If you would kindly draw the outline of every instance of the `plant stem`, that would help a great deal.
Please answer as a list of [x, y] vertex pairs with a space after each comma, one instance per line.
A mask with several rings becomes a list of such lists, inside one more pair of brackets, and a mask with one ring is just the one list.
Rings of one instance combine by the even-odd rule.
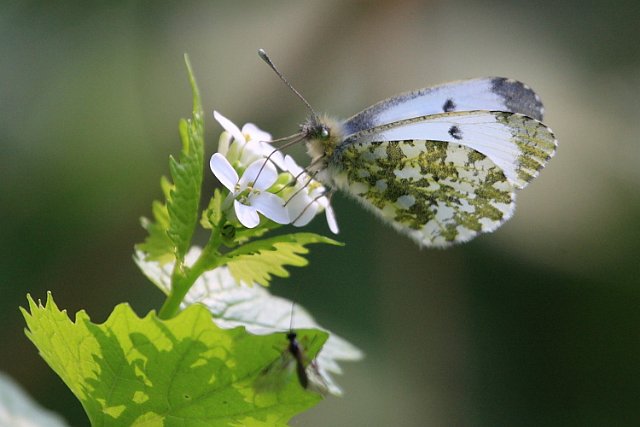
[[223, 218], [212, 233], [210, 238], [196, 262], [190, 267], [185, 267], [183, 263], [176, 262], [172, 276], [171, 282], [172, 282], [171, 290], [159, 312], [158, 317], [165, 320], [172, 318], [179, 312], [180, 306], [184, 298], [197, 279], [205, 272], [213, 269], [219, 266], [223, 263], [223, 257], [219, 254], [218, 249], [222, 241], [221, 230], [226, 218]]

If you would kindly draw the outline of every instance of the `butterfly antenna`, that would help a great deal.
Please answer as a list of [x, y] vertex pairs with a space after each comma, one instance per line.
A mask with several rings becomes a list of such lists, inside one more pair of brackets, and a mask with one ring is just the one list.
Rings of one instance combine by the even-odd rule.
[[[329, 200], [329, 196], [327, 196], [326, 192], [316, 197], [304, 207], [302, 211], [300, 212], [296, 218], [291, 221], [292, 225], [293, 224], [300, 219], [303, 215], [310, 207], [312, 205], [320, 199], [326, 196]], [[290, 197], [289, 202], [291, 199]], [[286, 207], [286, 202], [285, 205]]]
[[319, 117], [315, 111], [307, 101], [289, 82], [283, 75], [276, 67], [273, 63], [270, 58], [267, 54], [264, 49], [258, 49], [258, 53], [261, 59], [271, 67], [271, 68], [278, 76], [289, 88], [293, 93], [299, 97], [303, 102], [312, 114], [313, 118]]
[[[255, 185], [255, 183], [269, 161], [274, 154], [287, 148], [298, 143], [304, 139], [304, 135], [302, 133], [298, 133], [288, 137], [280, 138], [279, 141], [288, 141], [280, 147], [275, 149], [266, 157], [264, 162], [258, 172], [254, 180], [252, 185]], [[272, 141], [262, 141], [267, 143], [274, 142]]]

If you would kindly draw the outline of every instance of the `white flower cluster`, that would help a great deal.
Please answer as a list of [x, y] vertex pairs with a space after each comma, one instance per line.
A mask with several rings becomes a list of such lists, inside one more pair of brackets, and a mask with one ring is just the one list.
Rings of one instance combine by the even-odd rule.
[[245, 124], [241, 130], [232, 122], [217, 112], [214, 112], [214, 117], [226, 131], [220, 136], [218, 152], [211, 157], [210, 168], [219, 181], [229, 190], [229, 194], [223, 205], [228, 215], [235, 216], [242, 225], [248, 228], [256, 228], [260, 222], [260, 214], [280, 224], [291, 224], [298, 227], [306, 225], [319, 213], [324, 211], [331, 231], [337, 234], [338, 228], [333, 211], [326, 195], [327, 191], [323, 185], [311, 177], [288, 155], [284, 156], [270, 144], [271, 135], [250, 123]]

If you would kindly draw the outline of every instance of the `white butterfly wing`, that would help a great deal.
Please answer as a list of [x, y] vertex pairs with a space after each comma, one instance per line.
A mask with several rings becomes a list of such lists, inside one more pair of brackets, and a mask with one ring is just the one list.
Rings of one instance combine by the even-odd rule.
[[445, 113], [397, 121], [357, 133], [346, 139], [337, 150], [344, 149], [354, 142], [367, 143], [374, 141], [396, 141], [425, 139], [459, 144], [477, 151], [491, 159], [496, 165], [502, 169], [506, 177], [518, 188], [524, 188], [538, 173], [555, 153], [557, 143], [551, 130], [539, 121], [523, 115], [489, 111], [469, 111], [465, 112]]
[[445, 246], [452, 243], [467, 241], [482, 232], [493, 231], [513, 214], [516, 188], [521, 188], [534, 178], [555, 152], [556, 142], [552, 132], [539, 121], [520, 114], [485, 111], [469, 111], [437, 114], [397, 121], [356, 133], [343, 141], [330, 158], [328, 166], [335, 185], [353, 196], [395, 228], [424, 246]]
[[501, 111], [522, 114], [538, 120], [542, 120], [543, 112], [543, 106], [540, 99], [530, 87], [516, 80], [499, 77], [489, 77], [448, 83], [401, 94], [379, 102], [346, 120], [344, 125], [346, 136], [378, 126], [406, 119], [434, 114], [478, 110]]
[[493, 231], [511, 216], [514, 210], [515, 188], [500, 169], [487, 157], [463, 145], [422, 139], [417, 140], [354, 142], [341, 152], [342, 169], [332, 165], [335, 185], [353, 197], [401, 233], [405, 234], [422, 246], [444, 246], [469, 240], [482, 232]]

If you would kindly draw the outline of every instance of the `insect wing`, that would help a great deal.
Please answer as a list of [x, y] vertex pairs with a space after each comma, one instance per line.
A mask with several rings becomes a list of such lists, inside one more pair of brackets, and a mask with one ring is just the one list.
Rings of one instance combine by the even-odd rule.
[[500, 168], [487, 157], [476, 151], [462, 145], [430, 140], [402, 140], [351, 144], [343, 153], [343, 160], [349, 172], [341, 175], [342, 181], [339, 185], [361, 202], [365, 206], [422, 246], [442, 246], [471, 239], [480, 232], [492, 231], [513, 214], [515, 197], [514, 188]]
[[455, 112], [480, 110], [509, 112], [522, 114], [537, 120], [542, 120], [543, 112], [543, 106], [538, 96], [530, 87], [516, 80], [499, 77], [489, 77], [448, 83], [401, 94], [379, 102], [346, 120], [344, 125], [347, 136], [368, 129], [406, 119], [435, 114]]
[[288, 351], [284, 351], [280, 356], [261, 371], [254, 384], [255, 389], [259, 392], [265, 392], [269, 391], [273, 392], [277, 392], [283, 389], [289, 381], [292, 374], [295, 368], [296, 361]]
[[321, 373], [317, 365], [315, 359], [306, 366], [305, 371], [307, 378], [307, 389], [313, 391], [322, 395], [326, 395], [330, 393], [330, 388]]
[[365, 206], [422, 245], [429, 246], [441, 246], [469, 240], [481, 232], [493, 231], [514, 214], [515, 188], [522, 188], [534, 178], [555, 152], [556, 142], [552, 132], [539, 121], [520, 114], [485, 111], [470, 111], [439, 114], [398, 121], [359, 132], [346, 139], [339, 147], [331, 162], [336, 185], [359, 199]]
[[316, 360], [309, 360], [301, 343], [296, 338], [296, 333], [292, 332], [288, 336], [290, 343], [288, 350], [295, 360], [296, 364], [296, 372], [299, 383], [303, 388], [325, 395], [329, 392], [329, 388], [327, 384], [324, 380], [316, 364]]
[[[339, 148], [340, 153], [354, 144], [363, 147], [373, 142], [392, 141], [421, 140], [440, 141], [457, 145], [462, 145], [486, 156], [500, 168], [512, 184], [519, 188], [524, 188], [538, 173], [555, 153], [557, 143], [551, 130], [539, 121], [520, 114], [490, 111], [471, 111], [432, 115], [398, 121], [357, 133], [346, 139]], [[467, 167], [463, 163], [460, 167]]]
[[288, 348], [284, 349], [279, 357], [262, 370], [255, 382], [254, 386], [258, 392], [272, 391], [277, 392], [283, 389], [291, 382], [291, 378], [295, 377], [300, 386], [304, 388], [324, 395], [329, 392], [329, 387], [324, 379], [317, 366], [315, 360], [309, 360], [306, 355], [305, 350], [294, 335], [292, 342], [290, 337], [290, 343]]

